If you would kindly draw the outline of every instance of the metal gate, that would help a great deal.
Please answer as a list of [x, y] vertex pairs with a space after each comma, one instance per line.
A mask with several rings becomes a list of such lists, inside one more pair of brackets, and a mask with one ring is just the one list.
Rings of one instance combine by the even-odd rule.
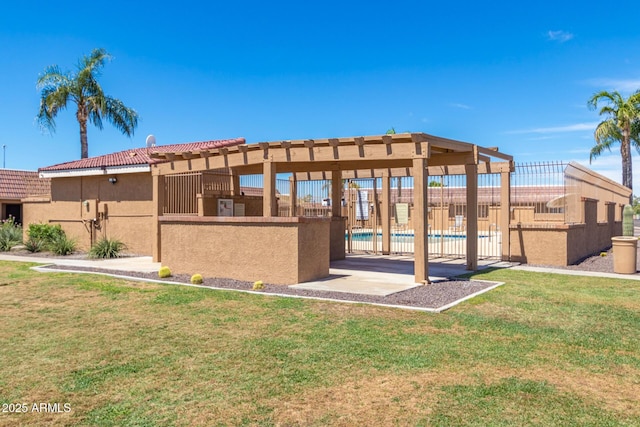
[[[430, 176], [428, 190], [428, 236], [430, 258], [466, 258], [467, 225], [466, 175]], [[348, 216], [346, 239], [346, 248], [348, 252], [382, 253], [382, 202], [381, 179], [348, 179], [345, 188]], [[482, 258], [501, 258], [502, 233], [499, 227], [500, 203], [500, 174], [483, 174], [478, 176], [478, 256]], [[391, 239], [390, 252], [394, 254], [414, 254], [413, 177], [396, 177], [391, 179], [389, 207], [391, 223]]]

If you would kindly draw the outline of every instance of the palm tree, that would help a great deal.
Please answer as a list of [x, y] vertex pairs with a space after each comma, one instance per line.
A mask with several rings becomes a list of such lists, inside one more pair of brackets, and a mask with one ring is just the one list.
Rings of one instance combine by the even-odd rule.
[[55, 131], [55, 118], [60, 110], [64, 110], [70, 101], [74, 102], [77, 106], [76, 117], [80, 127], [81, 158], [88, 158], [87, 125], [87, 120], [102, 130], [103, 128], [102, 120], [106, 119], [125, 135], [132, 137], [138, 121], [138, 115], [136, 111], [127, 107], [119, 100], [106, 95], [97, 80], [104, 65], [112, 57], [103, 49], [94, 49], [89, 56], [85, 56], [79, 61], [76, 73], [62, 72], [57, 65], [48, 66], [37, 80], [37, 88], [41, 90], [40, 107], [37, 120], [43, 130]]
[[599, 101], [606, 101], [607, 105], [600, 109], [599, 114], [608, 117], [598, 124], [594, 133], [596, 144], [590, 151], [590, 162], [601, 154], [606, 149], [610, 151], [613, 144], [619, 141], [622, 160], [622, 173], [623, 185], [632, 189], [632, 171], [631, 144], [640, 152], [640, 89], [626, 99], [616, 91], [612, 92], [602, 91], [594, 94], [588, 102], [589, 109], [596, 109]]

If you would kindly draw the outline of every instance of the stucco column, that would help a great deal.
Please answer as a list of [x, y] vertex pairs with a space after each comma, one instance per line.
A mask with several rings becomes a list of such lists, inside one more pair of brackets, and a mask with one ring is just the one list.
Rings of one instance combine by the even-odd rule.
[[341, 217], [342, 211], [341, 207], [342, 207], [341, 201], [342, 199], [342, 170], [335, 170], [331, 172], [332, 176], [331, 183], [331, 207], [332, 217]]
[[237, 196], [241, 195], [240, 182], [240, 178], [236, 171], [237, 170], [231, 169], [230, 172], [230, 177], [231, 195], [236, 196]]
[[276, 197], [276, 164], [269, 160], [263, 163], [263, 217], [275, 217], [278, 215]]
[[504, 261], [509, 261], [510, 257], [510, 234], [511, 204], [510, 192], [511, 180], [511, 171], [502, 171], [501, 174], [500, 217], [500, 224], [502, 246], [501, 251], [501, 259]]
[[467, 223], [466, 230], [467, 270], [477, 271], [478, 263], [478, 211], [477, 207], [478, 197], [478, 189], [477, 164], [465, 164], [466, 180]]
[[293, 174], [289, 179], [290, 191], [290, 211], [289, 213], [291, 217], [297, 216], [297, 180]]
[[153, 216], [152, 220], [153, 224], [152, 229], [152, 256], [154, 262], [161, 262], [161, 229], [159, 221], [159, 217], [163, 215], [164, 199], [164, 175], [152, 175], [152, 190], [153, 210], [152, 214]]
[[429, 283], [428, 268], [428, 217], [427, 194], [428, 179], [427, 164], [427, 159], [423, 158], [413, 158], [413, 165], [414, 189], [414, 216], [413, 220], [414, 228], [414, 271], [416, 283]]
[[383, 172], [382, 179], [382, 202], [381, 210], [382, 232], [382, 254], [390, 254], [391, 238], [391, 217], [390, 212], [391, 204], [390, 195], [391, 197], [390, 182], [390, 177], [387, 172]]

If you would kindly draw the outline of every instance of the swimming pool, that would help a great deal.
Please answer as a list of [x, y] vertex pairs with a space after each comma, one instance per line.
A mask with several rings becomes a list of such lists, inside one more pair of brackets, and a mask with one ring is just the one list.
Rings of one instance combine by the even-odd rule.
[[[440, 241], [442, 238], [445, 241], [457, 241], [466, 239], [466, 235], [452, 234], [428, 234], [428, 241]], [[394, 243], [414, 243], [414, 233], [391, 233], [391, 241]], [[352, 233], [352, 241], [359, 242], [367, 242], [373, 240], [373, 232], [369, 231], [365, 231], [363, 232], [356, 232]], [[378, 240], [382, 240], [382, 233], [377, 233], [376, 236]], [[479, 235], [478, 238], [486, 238], [486, 235]], [[348, 234], [345, 232], [345, 240], [348, 240]]]

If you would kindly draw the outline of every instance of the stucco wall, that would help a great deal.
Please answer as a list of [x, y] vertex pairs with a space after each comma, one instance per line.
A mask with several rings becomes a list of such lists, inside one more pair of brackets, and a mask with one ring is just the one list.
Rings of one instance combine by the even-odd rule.
[[345, 234], [347, 218], [343, 217], [331, 217], [330, 244], [330, 261], [344, 259], [346, 255]]
[[562, 266], [571, 265], [597, 252], [608, 249], [611, 245], [611, 237], [621, 234], [622, 226], [620, 221], [616, 221], [616, 204], [605, 205], [607, 222], [598, 222], [598, 209], [602, 209], [594, 199], [582, 199], [583, 216], [586, 222], [579, 224], [532, 224], [520, 223], [511, 225], [509, 237], [510, 239], [511, 261], [533, 264]]
[[223, 277], [251, 281], [262, 280], [266, 282], [278, 284], [292, 284], [329, 276], [330, 220], [322, 218], [309, 218], [185, 217], [162, 217], [160, 221], [161, 237], [161, 254], [162, 264], [169, 266], [174, 273], [194, 274], [198, 273], [212, 277]]
[[[116, 175], [117, 181], [114, 185], [107, 180], [114, 175], [60, 178], [52, 179], [51, 186], [51, 202], [40, 199], [24, 199], [23, 211], [26, 237], [26, 231], [30, 223], [43, 223], [60, 224], [68, 237], [76, 239], [79, 248], [83, 250], [90, 248], [91, 242], [104, 236], [121, 240], [127, 245], [128, 252], [145, 255], [150, 255], [152, 251], [152, 188], [151, 175], [146, 173]], [[90, 219], [97, 219], [92, 236]]]

